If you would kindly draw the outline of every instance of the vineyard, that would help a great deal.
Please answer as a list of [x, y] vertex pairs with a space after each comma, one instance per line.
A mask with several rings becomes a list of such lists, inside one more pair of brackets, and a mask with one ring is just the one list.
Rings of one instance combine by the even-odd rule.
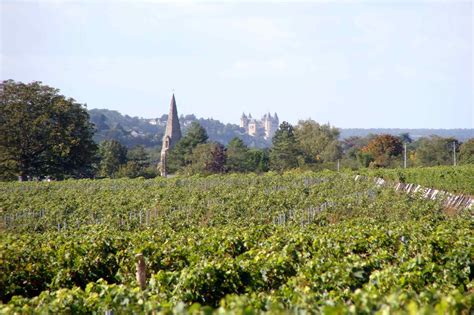
[[[354, 180], [354, 174], [329, 172], [294, 172], [281, 175], [270, 173], [263, 175], [234, 175], [161, 179], [76, 180], [57, 182], [0, 183], [0, 314], [68, 313], [123, 314], [137, 313], [158, 314], [237, 314], [280, 313], [369, 314], [376, 313], [469, 314], [474, 306], [474, 208], [447, 212], [441, 200], [427, 200], [416, 194], [408, 194], [375, 184], [371, 175], [398, 181], [412, 182], [457, 193], [473, 194], [474, 167], [467, 166], [457, 169], [436, 168], [380, 173], [365, 173], [364, 180]], [[136, 279], [137, 253], [143, 255], [146, 269], [146, 286], [142, 289]]]

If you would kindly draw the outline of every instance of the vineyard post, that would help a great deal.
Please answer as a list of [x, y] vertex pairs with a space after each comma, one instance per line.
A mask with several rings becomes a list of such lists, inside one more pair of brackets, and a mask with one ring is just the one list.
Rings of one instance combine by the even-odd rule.
[[404, 167], [406, 170], [407, 166], [407, 145], [408, 144], [404, 143]]
[[136, 262], [136, 279], [142, 291], [146, 288], [146, 266], [144, 260], [143, 254], [141, 253], [140, 253], [135, 256], [137, 261]]
[[453, 165], [455, 166], [457, 165], [456, 156], [456, 143], [457, 142], [453, 141]]

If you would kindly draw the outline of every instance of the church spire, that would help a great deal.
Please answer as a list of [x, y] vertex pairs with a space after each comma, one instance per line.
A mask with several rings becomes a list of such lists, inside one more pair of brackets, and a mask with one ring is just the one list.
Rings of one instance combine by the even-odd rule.
[[181, 137], [181, 131], [178, 116], [176, 103], [174, 93], [173, 94], [171, 100], [168, 118], [164, 138], [164, 139], [169, 136], [170, 140], [168, 148], [172, 148]]
[[173, 93], [171, 101], [165, 133], [163, 137], [161, 154], [161, 158], [159, 167], [161, 175], [167, 177], [166, 166], [166, 162], [168, 150], [174, 147], [181, 138], [181, 130], [179, 122], [176, 103], [174, 93]]

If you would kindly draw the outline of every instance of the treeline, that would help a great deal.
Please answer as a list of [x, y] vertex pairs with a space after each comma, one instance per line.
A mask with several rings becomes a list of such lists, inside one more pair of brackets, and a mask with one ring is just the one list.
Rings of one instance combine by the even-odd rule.
[[365, 137], [371, 134], [388, 134], [392, 135], [397, 136], [401, 134], [409, 134], [413, 139], [417, 140], [424, 137], [429, 137], [434, 135], [446, 138], [453, 138], [457, 139], [462, 142], [464, 142], [468, 140], [474, 136], [474, 130], [471, 128], [440, 129], [424, 128], [340, 128], [341, 132], [340, 139], [346, 139], [352, 137]]
[[398, 136], [386, 135], [370, 135], [366, 137], [352, 137], [342, 141], [338, 140], [339, 130], [329, 125], [321, 125], [312, 120], [302, 120], [295, 126], [283, 121], [272, 140], [272, 147], [268, 149], [255, 149], [247, 147], [240, 138], [235, 138], [226, 146], [216, 142], [209, 142], [205, 129], [195, 122], [185, 135], [170, 152], [169, 159], [168, 172], [182, 174], [207, 174], [233, 172], [258, 172], [275, 171], [279, 172], [294, 169], [316, 170], [346, 168], [352, 169], [369, 168], [395, 168], [404, 166], [404, 150], [406, 149], [406, 162], [409, 167], [461, 164], [474, 164], [474, 139], [461, 143], [452, 138], [445, 138], [434, 136], [413, 141], [406, 133]]
[[[408, 134], [394, 135], [372, 135], [339, 140], [340, 130], [329, 125], [321, 125], [312, 120], [303, 120], [294, 126], [286, 122], [282, 123], [273, 138], [271, 149], [250, 148], [241, 138], [235, 137], [226, 146], [216, 141], [210, 141], [206, 129], [196, 121], [187, 126], [184, 136], [169, 153], [167, 168], [169, 174], [198, 174], [263, 172], [272, 171], [280, 172], [296, 168], [313, 170], [349, 168], [394, 168], [403, 166], [405, 146], [407, 167], [461, 164], [474, 164], [474, 138], [462, 143], [455, 139], [434, 136], [412, 140]], [[0, 83], [0, 179], [5, 180], [42, 178], [49, 177], [53, 179], [119, 177], [154, 177], [158, 175], [159, 149], [150, 149], [142, 145], [131, 147], [116, 140], [105, 140], [98, 144], [92, 140], [96, 127], [91, 123], [86, 108], [72, 99], [59, 94], [59, 90], [35, 82], [28, 84], [8, 80]]]

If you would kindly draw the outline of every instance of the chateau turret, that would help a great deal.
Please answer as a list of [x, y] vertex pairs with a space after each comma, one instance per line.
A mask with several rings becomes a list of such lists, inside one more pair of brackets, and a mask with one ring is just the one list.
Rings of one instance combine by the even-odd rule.
[[249, 119], [245, 114], [246, 113], [243, 113], [240, 120], [240, 127], [246, 129], [246, 130], [248, 129]]

